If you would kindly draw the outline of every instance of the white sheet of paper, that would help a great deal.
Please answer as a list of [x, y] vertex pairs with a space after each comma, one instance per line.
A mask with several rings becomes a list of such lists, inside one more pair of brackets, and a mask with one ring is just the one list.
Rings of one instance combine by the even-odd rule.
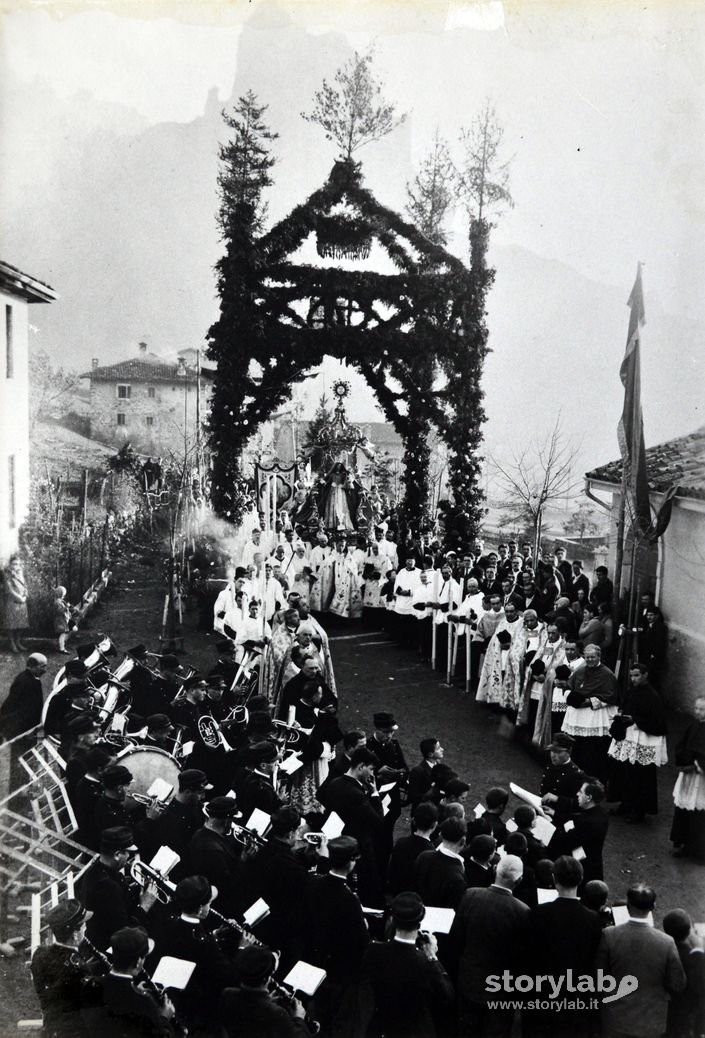
[[259, 809], [255, 808], [252, 813], [246, 824], [246, 828], [253, 830], [260, 836], [264, 836], [271, 823], [271, 816]]
[[475, 817], [479, 819], [484, 813], [485, 809], [483, 805], [478, 803], [473, 810]]
[[292, 755], [287, 757], [279, 764], [279, 771], [291, 776], [303, 766], [303, 763], [296, 753]]
[[547, 819], [541, 816], [537, 816], [532, 827], [532, 833], [544, 846], [548, 845], [552, 837], [556, 831], [556, 827]]
[[164, 955], [160, 960], [152, 977], [153, 982], [167, 988], [173, 988], [179, 990], [183, 990], [189, 982], [196, 964], [190, 961]]
[[515, 796], [529, 804], [538, 811], [543, 812], [543, 808], [540, 797], [526, 790], [512, 782], [509, 785], [511, 791]]
[[331, 812], [329, 817], [321, 828], [321, 832], [325, 835], [326, 839], [329, 840], [336, 838], [342, 834], [345, 824], [336, 812]]
[[195, 741], [190, 741], [183, 744], [181, 748], [181, 756], [184, 757], [189, 756], [193, 752], [195, 745]]
[[575, 824], [571, 819], [564, 824], [563, 828], [565, 832], [569, 832], [575, 828]]
[[630, 917], [628, 909], [626, 905], [621, 906], [614, 906], [612, 909], [612, 914], [615, 926], [628, 922]]
[[181, 860], [179, 856], [173, 849], [166, 845], [162, 845], [153, 858], [149, 863], [149, 867], [153, 869], [161, 875], [166, 877], [176, 864]]
[[237, 799], [236, 794], [232, 789], [225, 794], [228, 798]]
[[381, 918], [384, 916], [384, 910], [380, 909], [372, 908], [364, 906], [361, 906], [364, 915], [369, 915], [374, 917]]
[[537, 888], [537, 898], [538, 904], [542, 904], [552, 902], [558, 898], [558, 890], [547, 888]]
[[147, 795], [151, 797], [155, 797], [160, 801], [164, 801], [172, 794], [174, 787], [159, 776], [153, 782], [147, 791]]
[[387, 795], [382, 798], [381, 803], [384, 816], [389, 812], [391, 801], [390, 795]]
[[243, 919], [248, 927], [252, 927], [265, 918], [270, 914], [270, 910], [269, 906], [264, 899], [259, 898], [243, 913]]
[[701, 938], [705, 938], [705, 923], [693, 923], [693, 928], [696, 934]]
[[576, 860], [581, 861], [586, 857], [586, 853], [583, 847], [579, 846], [572, 851], [572, 855]]
[[283, 983], [289, 986], [295, 991], [299, 991], [309, 996], [313, 996], [318, 989], [320, 985], [326, 977], [326, 971], [300, 960], [294, 966], [284, 979]]
[[517, 823], [512, 819], [508, 819], [505, 825], [508, 832], [513, 833], [517, 831], [518, 829]]
[[392, 790], [397, 783], [395, 781], [383, 785], [379, 787], [378, 791], [382, 794], [387, 793]]
[[420, 929], [434, 933], [446, 934], [449, 933], [455, 916], [455, 910], [448, 908], [427, 906], [425, 910], [425, 914], [419, 926]]

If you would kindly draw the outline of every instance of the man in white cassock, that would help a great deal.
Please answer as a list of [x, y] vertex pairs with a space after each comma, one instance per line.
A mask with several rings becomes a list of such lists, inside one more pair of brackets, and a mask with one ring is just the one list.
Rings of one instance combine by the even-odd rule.
[[396, 577], [394, 587], [394, 610], [397, 636], [402, 644], [411, 647], [414, 643], [415, 632], [413, 610], [413, 596], [420, 584], [420, 572], [416, 567], [415, 560], [411, 557], [406, 560], [405, 567], [399, 571]]

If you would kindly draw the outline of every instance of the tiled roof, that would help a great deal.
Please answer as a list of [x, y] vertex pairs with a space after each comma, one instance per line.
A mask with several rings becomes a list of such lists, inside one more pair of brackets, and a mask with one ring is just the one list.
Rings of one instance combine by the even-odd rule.
[[5, 289], [26, 299], [30, 302], [50, 302], [57, 299], [57, 293], [51, 286], [9, 264], [4, 261], [0, 261], [0, 285]]
[[[690, 434], [677, 438], [647, 449], [646, 458], [648, 480], [650, 488], [657, 492], [665, 492], [674, 482], [679, 485], [678, 497], [705, 499], [705, 425]], [[588, 479], [620, 485], [622, 477], [622, 461], [619, 459], [586, 473]]]
[[[112, 365], [100, 366], [83, 373], [82, 377], [102, 381], [143, 381], [154, 382], [158, 381], [179, 382], [184, 380], [184, 375], [178, 374], [179, 368], [178, 364], [152, 359], [145, 359], [134, 358]], [[192, 382], [196, 381], [196, 371], [192, 368], [186, 368], [186, 380]], [[207, 369], [201, 369], [201, 375], [205, 378], [212, 377], [212, 372]]]

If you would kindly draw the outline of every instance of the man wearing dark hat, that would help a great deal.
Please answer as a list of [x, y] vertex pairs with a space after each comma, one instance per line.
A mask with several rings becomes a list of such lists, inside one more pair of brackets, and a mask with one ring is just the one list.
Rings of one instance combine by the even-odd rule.
[[91, 864], [80, 881], [80, 897], [87, 910], [94, 913], [88, 924], [87, 935], [90, 941], [101, 949], [108, 948], [113, 933], [122, 927], [133, 925], [140, 913], [140, 898], [137, 890], [131, 886], [125, 873], [126, 868], [137, 851], [131, 828], [125, 827], [110, 827], [101, 832], [99, 848], [99, 858]]
[[194, 675], [186, 684], [184, 692], [172, 706], [170, 710], [170, 715], [174, 724], [184, 729], [184, 737], [186, 741], [199, 740], [198, 723], [199, 719], [208, 711], [204, 706], [207, 693], [207, 682]]
[[540, 788], [542, 803], [554, 815], [567, 817], [577, 809], [577, 793], [585, 780], [586, 776], [571, 757], [575, 740], [568, 734], [559, 732], [553, 738], [549, 746], [550, 762], [542, 777]]
[[67, 725], [67, 743], [62, 747], [66, 761], [65, 780], [68, 794], [72, 801], [79, 781], [85, 773], [87, 768], [86, 761], [88, 752], [95, 746], [99, 736], [100, 728], [92, 712], [83, 712], [72, 718]]
[[306, 960], [326, 970], [327, 976], [316, 996], [316, 1017], [323, 1026], [326, 1033], [337, 1034], [342, 1032], [346, 1021], [350, 1019], [354, 1011], [353, 996], [357, 986], [363, 954], [369, 942], [369, 933], [360, 902], [348, 884], [360, 854], [359, 844], [352, 836], [341, 836], [328, 842], [329, 871], [327, 875], [313, 876], [308, 886], [306, 925], [307, 945], [305, 953]]
[[101, 832], [105, 829], [117, 826], [132, 828], [144, 820], [146, 812], [143, 806], [128, 800], [128, 791], [133, 779], [132, 773], [123, 765], [115, 763], [104, 770], [101, 777], [103, 788], [102, 794], [96, 805], [93, 813], [92, 830], [89, 834], [92, 846], [98, 847]]
[[170, 878], [175, 881], [192, 872], [188, 859], [189, 849], [192, 837], [205, 822], [203, 807], [207, 794], [213, 787], [209, 784], [205, 772], [191, 767], [180, 772], [178, 776], [178, 789], [162, 813], [152, 821], [144, 824], [144, 843], [140, 840], [144, 857], [152, 857], [162, 845], [167, 845], [180, 856], [181, 860], [174, 868]]
[[81, 1018], [81, 1009], [86, 1005], [86, 981], [91, 975], [91, 970], [77, 952], [85, 936], [87, 913], [82, 904], [76, 899], [67, 899], [60, 902], [48, 912], [47, 921], [54, 937], [54, 943], [40, 945], [35, 952], [31, 964], [32, 978], [43, 1015], [43, 1031], [47, 1038], [79, 1038], [88, 1033]]
[[146, 721], [147, 733], [139, 739], [141, 745], [159, 748], [171, 753], [174, 748], [174, 727], [168, 713], [156, 713], [147, 717]]
[[195, 969], [184, 991], [174, 991], [173, 996], [179, 1019], [191, 1030], [201, 1030], [206, 1034], [217, 1034], [217, 1009], [220, 993], [224, 987], [233, 982], [235, 971], [232, 959], [222, 951], [214, 934], [207, 922], [210, 906], [217, 893], [204, 876], [193, 875], [179, 881], [174, 891], [173, 904], [177, 914], [168, 918], [156, 934], [156, 955], [160, 958], [166, 955], [195, 963]]
[[160, 678], [155, 670], [148, 665], [149, 654], [144, 644], [139, 644], [128, 650], [125, 655], [133, 660], [134, 666], [126, 680], [130, 688], [133, 712], [142, 717], [147, 717], [155, 713], [166, 712], [171, 700], [164, 693]]
[[378, 758], [368, 749], [364, 747], [353, 751], [350, 760], [350, 766], [346, 774], [334, 779], [318, 790], [317, 797], [327, 810], [337, 813], [345, 824], [344, 835], [355, 836], [360, 846], [361, 856], [357, 871], [361, 901], [371, 907], [384, 905], [383, 886], [384, 871], [380, 864], [384, 857], [383, 849], [385, 838], [383, 811], [380, 795], [375, 783], [375, 770], [378, 765]]
[[241, 818], [236, 799], [230, 796], [219, 796], [210, 800], [206, 807], [204, 824], [195, 831], [190, 840], [187, 857], [192, 872], [206, 877], [219, 893], [214, 907], [227, 918], [238, 917], [248, 906], [247, 896], [243, 890], [244, 881], [242, 857], [242, 846], [231, 837], [233, 820]]
[[43, 704], [43, 693], [41, 679], [47, 668], [47, 657], [40, 653], [33, 653], [28, 656], [25, 669], [14, 678], [7, 695], [0, 709], [0, 738], [8, 741], [40, 724]]
[[367, 740], [367, 747], [376, 757], [379, 763], [376, 769], [375, 778], [377, 786], [395, 782], [394, 787], [388, 792], [389, 800], [388, 810], [384, 816], [384, 837], [380, 867], [383, 873], [386, 871], [387, 863], [394, 842], [394, 827], [401, 814], [401, 788], [407, 786], [409, 771], [402, 748], [394, 733], [398, 730], [393, 713], [382, 711], [373, 715], [374, 730]]
[[119, 1027], [121, 1035], [158, 1035], [163, 1038], [179, 1033], [174, 1005], [165, 992], [159, 998], [156, 993], [144, 980], [144, 966], [146, 958], [154, 948], [154, 943], [142, 927], [126, 927], [115, 932], [111, 938], [112, 969], [102, 980], [103, 1008], [94, 1028], [96, 1033], [111, 1035], [114, 1027]]
[[433, 934], [425, 933], [419, 943], [419, 928], [425, 913], [424, 903], [416, 893], [404, 892], [395, 897], [391, 905], [391, 914], [395, 930], [394, 938], [388, 942], [372, 942], [368, 947], [363, 958], [362, 973], [364, 984], [374, 1003], [373, 1027], [387, 1038], [434, 1038], [437, 1033], [437, 1022], [453, 1001], [453, 987], [447, 973], [437, 958], [437, 942]]
[[218, 1015], [227, 1035], [233, 1038], [308, 1038], [311, 1033], [305, 1021], [305, 1011], [301, 1002], [294, 997], [286, 1008], [273, 998], [268, 985], [277, 967], [277, 957], [267, 948], [247, 947], [238, 956], [238, 969], [239, 987], [227, 987], [222, 993]]
[[247, 864], [248, 889], [253, 896], [252, 901], [261, 896], [270, 907], [270, 915], [260, 925], [260, 931], [266, 944], [279, 949], [286, 964], [292, 964], [303, 955], [305, 929], [307, 924], [305, 907], [309, 878], [309, 861], [294, 848], [296, 833], [302, 821], [298, 811], [291, 807], [281, 807], [272, 814], [271, 825], [265, 843]]
[[274, 775], [280, 752], [272, 741], [264, 741], [253, 744], [248, 751], [248, 765], [240, 781], [236, 783], [235, 792], [245, 823], [256, 808], [270, 815], [282, 805], [274, 786]]
[[87, 669], [82, 660], [71, 660], [66, 664], [65, 671], [66, 684], [56, 691], [51, 693], [45, 703], [43, 713], [43, 726], [45, 735], [59, 738], [63, 738], [66, 724], [79, 713], [88, 709], [90, 696], [86, 681]]
[[[102, 778], [102, 772], [116, 760], [104, 746], [95, 746], [86, 752], [85, 763], [85, 772], [76, 785], [75, 792], [71, 800], [78, 827], [73, 839], [88, 846], [92, 838], [91, 834], [95, 832], [93, 818], [96, 805], [103, 793]], [[97, 845], [91, 849], [97, 850]]]

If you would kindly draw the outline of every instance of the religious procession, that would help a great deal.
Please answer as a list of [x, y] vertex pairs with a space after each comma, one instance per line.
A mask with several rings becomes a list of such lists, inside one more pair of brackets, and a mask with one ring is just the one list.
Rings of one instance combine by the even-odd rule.
[[[6, 1011], [0, 1035], [30, 1032], [56, 1038], [705, 1038], [705, 714], [701, 563], [705, 430], [674, 436], [656, 387], [679, 386], [682, 422], [700, 406], [694, 377], [663, 363], [645, 321], [660, 305], [630, 247], [612, 262], [624, 288], [614, 305], [606, 284], [586, 341], [602, 338], [596, 396], [561, 349], [567, 332], [557, 290], [531, 254], [539, 308], [524, 307], [533, 354], [522, 368], [525, 343], [493, 307], [496, 296], [511, 315], [502, 268], [525, 305], [529, 292], [502, 233], [520, 234], [498, 115], [490, 102], [460, 132], [460, 153], [436, 131], [432, 150], [406, 173], [407, 114], [385, 100], [388, 80], [428, 118], [441, 116], [427, 89], [394, 76], [414, 56], [444, 63], [459, 43], [492, 37], [509, 61], [520, 51], [499, 24], [448, 19], [434, 33], [409, 11], [403, 61], [383, 32], [379, 50], [352, 51], [335, 70], [341, 14], [301, 30], [266, 1], [232, 7], [240, 48], [228, 108], [186, 121], [154, 115], [150, 133], [108, 107], [105, 151], [126, 182], [112, 181], [120, 207], [139, 211], [130, 250], [145, 248], [146, 204], [198, 227], [187, 252], [177, 249], [152, 286], [172, 342], [206, 342], [168, 355], [142, 340], [127, 360], [67, 290], [63, 316], [51, 285], [0, 262], [7, 317], [0, 448], [5, 454], [0, 551], [0, 986]], [[90, 33], [129, 70], [140, 68], [140, 19], [92, 10], [81, 32], [58, 20], [45, 37], [77, 58]], [[212, 26], [181, 26], [169, 15], [154, 56], [167, 84], [186, 83], [173, 61], [186, 40], [192, 56], [234, 38], [215, 6]], [[74, 375], [31, 344], [33, 335], [59, 343], [85, 319], [109, 362], [80, 355]], [[203, 149], [220, 207], [204, 219], [184, 159]], [[323, 131], [331, 157], [303, 171], [292, 128], [304, 103], [301, 137], [317, 160]], [[40, 11], [15, 30], [29, 56]], [[306, 84], [305, 98], [281, 89], [281, 69]], [[176, 268], [194, 287], [189, 299], [166, 284]], [[165, 93], [138, 80], [144, 112]], [[512, 161], [513, 183], [526, 192], [522, 147]], [[262, 61], [264, 40], [279, 48], [279, 74]], [[594, 62], [610, 58], [606, 41], [589, 41]], [[134, 291], [140, 321], [155, 303]], [[659, 50], [652, 68], [665, 77], [670, 58]], [[173, 184], [174, 155], [184, 162], [183, 185]], [[532, 103], [505, 72], [515, 103]], [[507, 133], [519, 143], [521, 122], [508, 114]], [[210, 85], [206, 52], [197, 82]], [[199, 282], [191, 250], [210, 275]]]

